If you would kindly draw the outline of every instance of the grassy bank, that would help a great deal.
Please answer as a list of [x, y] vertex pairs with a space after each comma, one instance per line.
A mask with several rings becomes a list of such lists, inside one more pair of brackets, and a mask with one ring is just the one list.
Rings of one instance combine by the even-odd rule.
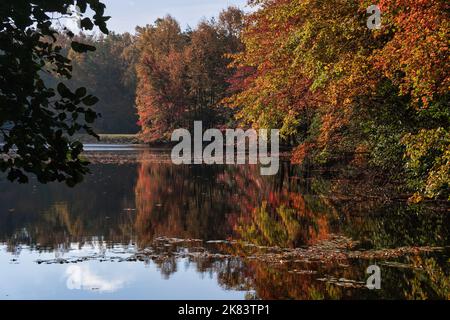
[[142, 142], [137, 134], [99, 134], [100, 138], [100, 141], [93, 137], [88, 135], [83, 135], [77, 136], [78, 140], [84, 143], [91, 143], [114, 144], [141, 144]]

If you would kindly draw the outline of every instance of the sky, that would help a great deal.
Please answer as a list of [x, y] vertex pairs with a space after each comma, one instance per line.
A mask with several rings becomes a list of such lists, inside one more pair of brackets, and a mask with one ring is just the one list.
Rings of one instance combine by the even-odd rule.
[[158, 18], [170, 14], [179, 21], [183, 29], [188, 26], [195, 27], [202, 18], [210, 18], [218, 15], [222, 9], [232, 5], [237, 6], [245, 10], [246, 6], [247, 0], [102, 0], [106, 5], [106, 15], [113, 17], [108, 22], [108, 28], [113, 31], [120, 33], [127, 32], [134, 32], [136, 26], [144, 26], [152, 23]]

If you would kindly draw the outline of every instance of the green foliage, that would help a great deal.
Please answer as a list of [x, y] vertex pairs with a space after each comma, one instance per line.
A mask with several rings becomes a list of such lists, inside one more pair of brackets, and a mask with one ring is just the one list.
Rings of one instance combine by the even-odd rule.
[[449, 184], [450, 182], [450, 133], [446, 128], [430, 129], [422, 129], [418, 134], [409, 134], [404, 137], [403, 142], [406, 147], [407, 168], [412, 176], [411, 182], [416, 190], [419, 190], [412, 199], [414, 201], [419, 201], [424, 198], [434, 198], [443, 197], [450, 200]]
[[[71, 138], [76, 132], [83, 130], [90, 134], [95, 135], [88, 123], [93, 121], [98, 116], [90, 107], [98, 100], [88, 95], [85, 89], [72, 90], [62, 83], [58, 85], [56, 90], [47, 86], [43, 80], [43, 73], [55, 74], [70, 79], [72, 70], [71, 61], [63, 55], [61, 47], [56, 44], [58, 32], [52, 23], [54, 18], [69, 16], [68, 9], [77, 3], [83, 15], [89, 6], [95, 13], [93, 19], [85, 18], [83, 25], [90, 28], [94, 24], [107, 34], [106, 22], [109, 18], [104, 16], [105, 5], [98, 0], [58, 0], [44, 1], [2, 0], [0, 7], [0, 135], [5, 144], [1, 147], [0, 162], [0, 170], [8, 173], [8, 180], [24, 183], [28, 181], [28, 173], [36, 176], [40, 182], [63, 181], [72, 186], [81, 181], [87, 170], [87, 162], [81, 159], [82, 145]], [[93, 51], [94, 47], [72, 42], [72, 48], [78, 52]], [[73, 33], [68, 30], [62, 30], [69, 38], [73, 38]], [[80, 115], [84, 115], [87, 121], [78, 121]]]

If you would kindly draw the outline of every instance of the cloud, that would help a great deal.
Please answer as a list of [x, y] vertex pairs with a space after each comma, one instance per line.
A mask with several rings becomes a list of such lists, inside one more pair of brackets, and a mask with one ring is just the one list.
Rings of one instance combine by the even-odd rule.
[[85, 290], [90, 291], [94, 290], [100, 292], [107, 292], [111, 293], [116, 291], [122, 288], [125, 283], [125, 279], [116, 279], [108, 280], [101, 277], [93, 273], [88, 266], [77, 266], [73, 265], [68, 267], [65, 273], [67, 277], [66, 285], [69, 290]]

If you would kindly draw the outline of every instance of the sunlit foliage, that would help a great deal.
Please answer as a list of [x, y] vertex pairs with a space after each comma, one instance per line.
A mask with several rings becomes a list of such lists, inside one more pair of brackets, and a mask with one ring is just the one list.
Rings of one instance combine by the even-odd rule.
[[215, 127], [225, 124], [230, 117], [228, 111], [219, 103], [225, 96], [229, 85], [226, 80], [231, 76], [232, 71], [226, 67], [231, 60], [225, 55], [240, 50], [239, 36], [243, 13], [239, 10], [232, 7], [222, 13], [217, 21], [202, 21], [195, 30], [182, 31], [177, 21], [169, 16], [158, 20], [152, 25], [137, 29], [137, 44], [140, 54], [137, 69], [138, 84], [137, 89], [137, 104], [143, 140], [151, 142], [168, 140], [173, 129], [180, 128], [189, 128], [195, 119], [203, 121], [205, 127]]
[[[234, 95], [224, 101], [237, 110], [237, 118], [255, 127], [280, 128], [285, 141], [296, 147], [292, 159], [299, 163], [310, 162], [322, 165], [353, 158], [352, 164], [367, 163], [398, 180], [421, 177], [421, 181], [412, 188], [417, 192], [416, 198], [436, 198], [448, 194], [448, 159], [445, 155], [449, 148], [448, 133], [450, 118], [448, 103], [449, 71], [448, 38], [449, 23], [447, 2], [439, 0], [381, 0], [382, 24], [380, 31], [367, 28], [367, 8], [371, 1], [311, 0], [253, 0], [256, 11], [248, 16], [241, 39], [246, 49], [235, 55], [232, 66], [238, 70], [233, 78]], [[420, 154], [429, 156], [416, 159], [415, 149], [420, 149]], [[417, 165], [410, 164], [423, 161], [419, 173]], [[433, 139], [437, 132], [441, 138]], [[426, 143], [414, 145], [425, 139]], [[437, 149], [439, 154], [430, 155]]]

